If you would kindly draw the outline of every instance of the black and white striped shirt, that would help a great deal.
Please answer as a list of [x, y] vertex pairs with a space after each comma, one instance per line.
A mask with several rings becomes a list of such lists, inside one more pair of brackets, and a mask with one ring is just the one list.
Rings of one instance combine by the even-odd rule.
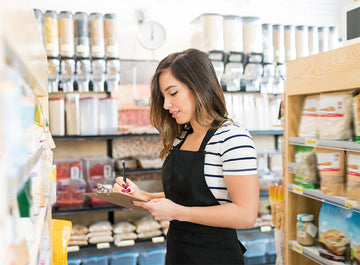
[[[208, 142], [205, 148], [205, 160], [204, 171], [206, 183], [213, 194], [220, 204], [232, 202], [224, 180], [224, 175], [250, 175], [257, 174], [257, 154], [252, 137], [247, 130], [240, 125], [235, 123], [236, 124], [228, 124], [218, 129]], [[175, 145], [185, 137], [185, 132], [182, 137], [173, 144]]]

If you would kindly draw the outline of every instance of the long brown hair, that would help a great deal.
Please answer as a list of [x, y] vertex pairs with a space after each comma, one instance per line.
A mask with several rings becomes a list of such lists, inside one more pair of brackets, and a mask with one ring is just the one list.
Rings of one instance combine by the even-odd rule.
[[151, 95], [150, 118], [152, 125], [160, 132], [163, 148], [159, 157], [164, 158], [170, 152], [175, 138], [180, 136], [183, 130], [190, 126], [189, 124], [177, 124], [176, 120], [172, 118], [168, 110], [163, 109], [164, 99], [160, 92], [159, 79], [162, 72], [169, 70], [174, 77], [187, 86], [193, 92], [196, 99], [195, 118], [198, 123], [209, 128], [218, 128], [220, 124], [226, 120], [229, 120], [226, 108], [224, 96], [222, 89], [218, 81], [214, 68], [206, 53], [195, 49], [187, 49], [187, 50], [175, 53], [169, 55], [160, 62], [153, 77], [151, 84]]

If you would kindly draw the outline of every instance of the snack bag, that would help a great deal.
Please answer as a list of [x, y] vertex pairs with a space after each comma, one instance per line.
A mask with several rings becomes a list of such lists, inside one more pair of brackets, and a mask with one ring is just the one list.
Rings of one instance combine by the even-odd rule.
[[359, 265], [360, 263], [360, 213], [356, 211], [353, 211], [352, 217], [351, 217], [349, 226], [351, 233], [351, 264], [354, 265]]
[[67, 265], [67, 253], [68, 255], [67, 249], [72, 229], [72, 222], [70, 221], [53, 219], [52, 222], [52, 240], [53, 260], [53, 264], [56, 265]]

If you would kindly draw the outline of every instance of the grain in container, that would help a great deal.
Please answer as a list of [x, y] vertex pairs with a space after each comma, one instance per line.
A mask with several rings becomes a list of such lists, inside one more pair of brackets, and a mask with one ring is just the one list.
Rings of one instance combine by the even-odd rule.
[[240, 16], [231, 15], [228, 15], [224, 16], [223, 24], [224, 30], [224, 48], [225, 52], [242, 52], [243, 50], [243, 31], [242, 33], [243, 28], [242, 19]]
[[262, 42], [262, 30], [260, 22], [260, 19], [257, 17], [243, 17], [243, 37], [244, 53], [248, 53], [255, 52], [261, 53], [263, 51]]
[[285, 25], [284, 28], [284, 36], [285, 56], [285, 60], [288, 61], [296, 59], [296, 41], [295, 26], [291, 25]]
[[74, 22], [72, 13], [68, 11], [61, 11], [59, 15], [59, 31], [60, 51], [60, 55], [63, 57], [73, 57], [74, 55]]
[[309, 26], [308, 29], [308, 33], [309, 51], [309, 55], [311, 55], [319, 53], [319, 43], [318, 28], [315, 26]]
[[55, 11], [47, 10], [44, 15], [43, 17], [44, 37], [45, 47], [46, 53], [48, 57], [55, 57], [59, 56], [59, 47], [58, 26], [58, 16], [56, 12]]
[[296, 26], [296, 58], [298, 58], [305, 57], [309, 55], [308, 33], [308, 29], [306, 26], [302, 25], [298, 26]]

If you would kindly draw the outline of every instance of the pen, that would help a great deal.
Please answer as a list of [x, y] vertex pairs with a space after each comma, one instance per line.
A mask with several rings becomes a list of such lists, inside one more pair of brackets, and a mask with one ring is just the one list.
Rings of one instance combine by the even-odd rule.
[[126, 177], [126, 173], [125, 162], [126, 161], [122, 160], [123, 174], [123, 181], [125, 185], [125, 190], [127, 188]]

